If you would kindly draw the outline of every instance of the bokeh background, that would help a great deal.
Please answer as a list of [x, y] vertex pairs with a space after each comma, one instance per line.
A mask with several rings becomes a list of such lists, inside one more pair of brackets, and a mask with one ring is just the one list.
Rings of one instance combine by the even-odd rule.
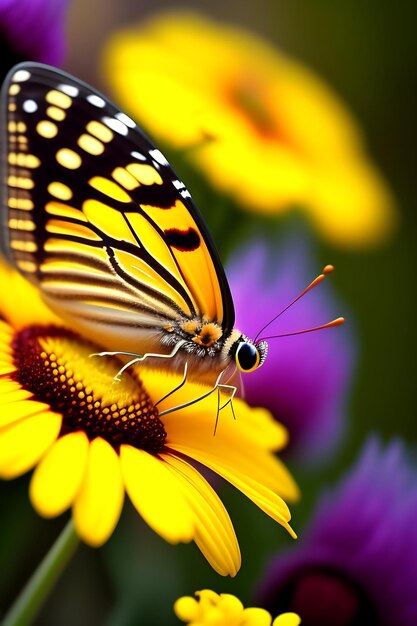
[[[363, 3], [303, 0], [299, 2], [267, 0], [248, 2], [211, 0], [187, 3], [217, 20], [247, 27], [312, 68], [326, 80], [346, 102], [365, 131], [370, 152], [390, 184], [398, 204], [399, 226], [388, 242], [371, 249], [342, 249], [327, 243], [312, 233], [318, 265], [311, 267], [311, 279], [329, 261], [338, 269], [331, 280], [356, 337], [358, 359], [348, 406], [348, 426], [341, 445], [332, 460], [308, 471], [298, 462], [287, 461], [302, 488], [302, 501], [292, 508], [294, 527], [301, 534], [318, 494], [346, 471], [370, 433], [379, 433], [385, 441], [397, 436], [405, 440], [413, 454], [416, 442], [416, 389], [415, 376], [416, 342], [415, 305], [416, 238], [416, 137], [415, 108], [417, 49], [415, 42], [415, 9], [412, 2], [392, 3], [373, 0]], [[38, 623], [59, 626], [91, 624], [122, 626], [178, 623], [170, 610], [175, 597], [206, 587], [237, 594], [246, 604], [250, 603], [258, 577], [268, 556], [293, 541], [274, 523], [231, 487], [218, 485], [237, 531], [243, 557], [242, 569], [236, 579], [222, 579], [212, 571], [194, 545], [171, 547], [154, 534], [139, 518], [128, 504], [114, 536], [103, 548], [96, 550], [81, 546], [39, 617]], [[44, 521], [35, 514], [27, 500], [28, 477], [0, 485], [0, 604], [5, 607], [14, 597], [59, 532], [65, 520]], [[146, 18], [159, 9], [188, 6], [186, 2], [76, 0], [70, 3], [67, 25], [67, 53], [63, 68], [108, 92], [100, 70], [101, 51], [108, 37], [118, 28]], [[180, 161], [172, 165], [178, 169], [208, 222], [210, 210], [197, 180]], [[278, 235], [288, 224], [277, 227]]]

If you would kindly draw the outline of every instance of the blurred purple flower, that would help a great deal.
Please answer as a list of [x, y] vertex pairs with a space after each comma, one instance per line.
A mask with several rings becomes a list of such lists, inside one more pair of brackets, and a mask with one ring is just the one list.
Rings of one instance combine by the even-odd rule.
[[69, 0], [0, 0], [0, 33], [1, 71], [3, 75], [17, 62], [25, 60], [32, 60], [57, 65], [61, 63], [65, 47], [64, 24]]
[[[288, 429], [290, 437], [289, 451], [304, 462], [321, 461], [334, 451], [344, 429], [345, 406], [350, 383], [355, 350], [351, 318], [345, 326], [296, 336], [270, 340], [267, 359], [261, 369], [244, 376], [245, 399], [252, 405], [266, 406]], [[292, 301], [311, 281], [320, 268], [316, 262], [311, 260], [306, 239], [293, 238], [286, 241], [279, 253], [270, 250], [261, 242], [254, 243], [231, 260], [228, 273], [237, 313], [236, 327], [253, 339], [261, 328]], [[260, 337], [295, 331], [321, 324], [346, 313], [345, 306], [336, 303], [328, 280], [299, 301], [262, 333]]]
[[371, 439], [366, 445], [355, 467], [335, 491], [321, 498], [309, 527], [295, 549], [279, 554], [268, 567], [259, 591], [257, 601], [271, 612], [294, 610], [300, 614], [304, 626], [416, 626], [417, 622], [417, 471], [408, 464], [401, 442], [392, 442], [384, 452], [378, 440]]

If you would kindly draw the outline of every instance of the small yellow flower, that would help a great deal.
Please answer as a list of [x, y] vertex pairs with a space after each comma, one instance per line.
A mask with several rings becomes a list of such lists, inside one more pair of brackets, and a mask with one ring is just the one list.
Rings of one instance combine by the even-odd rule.
[[279, 615], [273, 621], [269, 612], [261, 608], [244, 608], [240, 600], [231, 594], [218, 594], [213, 591], [206, 589], [195, 593], [198, 599], [188, 596], [181, 597], [174, 603], [174, 610], [178, 618], [190, 626], [299, 626], [301, 621], [298, 615], [292, 612]]
[[282, 213], [294, 207], [302, 208], [324, 236], [334, 243], [347, 246], [360, 246], [378, 243], [392, 231], [396, 216], [393, 198], [383, 179], [366, 154], [362, 134], [348, 110], [326, 84], [309, 69], [241, 29], [218, 24], [193, 14], [171, 12], [158, 15], [147, 23], [117, 32], [108, 42], [104, 51], [103, 66], [105, 77], [120, 104], [147, 127], [152, 134], [177, 148], [194, 148], [186, 152], [189, 160], [204, 173], [213, 186], [231, 195], [247, 210], [273, 214]]
[[71, 507], [76, 530], [83, 540], [93, 546], [99, 546], [109, 538], [118, 521], [126, 492], [139, 513], [154, 530], [170, 543], [189, 542], [194, 540], [214, 569], [221, 574], [234, 576], [240, 568], [239, 546], [228, 513], [212, 487], [193, 465], [194, 461], [205, 465], [237, 487], [264, 511], [295, 536], [289, 524], [290, 513], [282, 498], [295, 499], [299, 493], [286, 468], [271, 452], [285, 445], [286, 431], [263, 409], [252, 409], [243, 401], [235, 400], [236, 420], [222, 413], [215, 437], [213, 429], [217, 408], [216, 398], [210, 397], [189, 407], [161, 416], [164, 410], [197, 398], [205, 391], [200, 384], [187, 383], [171, 397], [156, 405], [157, 401], [179, 384], [181, 376], [164, 374], [146, 367], [130, 368], [116, 384], [113, 379], [121, 365], [115, 358], [90, 357], [98, 347], [74, 333], [49, 311], [34, 288], [12, 269], [0, 264], [1, 289], [0, 318], [0, 478], [11, 479], [35, 468], [30, 484], [30, 496], [33, 506], [44, 517], [55, 517]]

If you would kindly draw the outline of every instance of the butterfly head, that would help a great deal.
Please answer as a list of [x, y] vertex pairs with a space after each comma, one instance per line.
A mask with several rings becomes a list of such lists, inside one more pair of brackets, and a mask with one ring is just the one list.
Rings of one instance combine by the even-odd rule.
[[239, 370], [245, 373], [248, 373], [253, 371], [260, 367], [264, 362], [266, 358], [268, 350], [268, 345], [266, 341], [260, 341], [255, 343], [245, 336], [242, 335], [232, 346], [231, 353], [234, 357], [235, 362]]

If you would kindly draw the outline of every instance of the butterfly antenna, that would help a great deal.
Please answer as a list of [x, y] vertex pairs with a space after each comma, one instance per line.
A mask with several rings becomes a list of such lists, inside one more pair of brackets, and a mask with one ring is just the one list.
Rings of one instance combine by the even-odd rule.
[[[254, 340], [256, 342], [263, 331], [282, 315], [299, 300], [311, 290], [323, 281], [328, 275], [334, 271], [334, 267], [331, 265], [326, 265], [323, 269], [321, 274], [318, 275], [300, 294], [265, 325], [261, 329], [257, 334]], [[310, 332], [308, 331], [301, 331], [304, 332]], [[292, 334], [298, 334], [297, 332]]]
[[275, 338], [287, 337], [311, 332], [324, 329], [342, 325], [345, 321], [344, 317], [339, 317], [325, 324], [319, 326], [306, 329], [272, 336], [263, 337], [262, 340], [267, 340]]

